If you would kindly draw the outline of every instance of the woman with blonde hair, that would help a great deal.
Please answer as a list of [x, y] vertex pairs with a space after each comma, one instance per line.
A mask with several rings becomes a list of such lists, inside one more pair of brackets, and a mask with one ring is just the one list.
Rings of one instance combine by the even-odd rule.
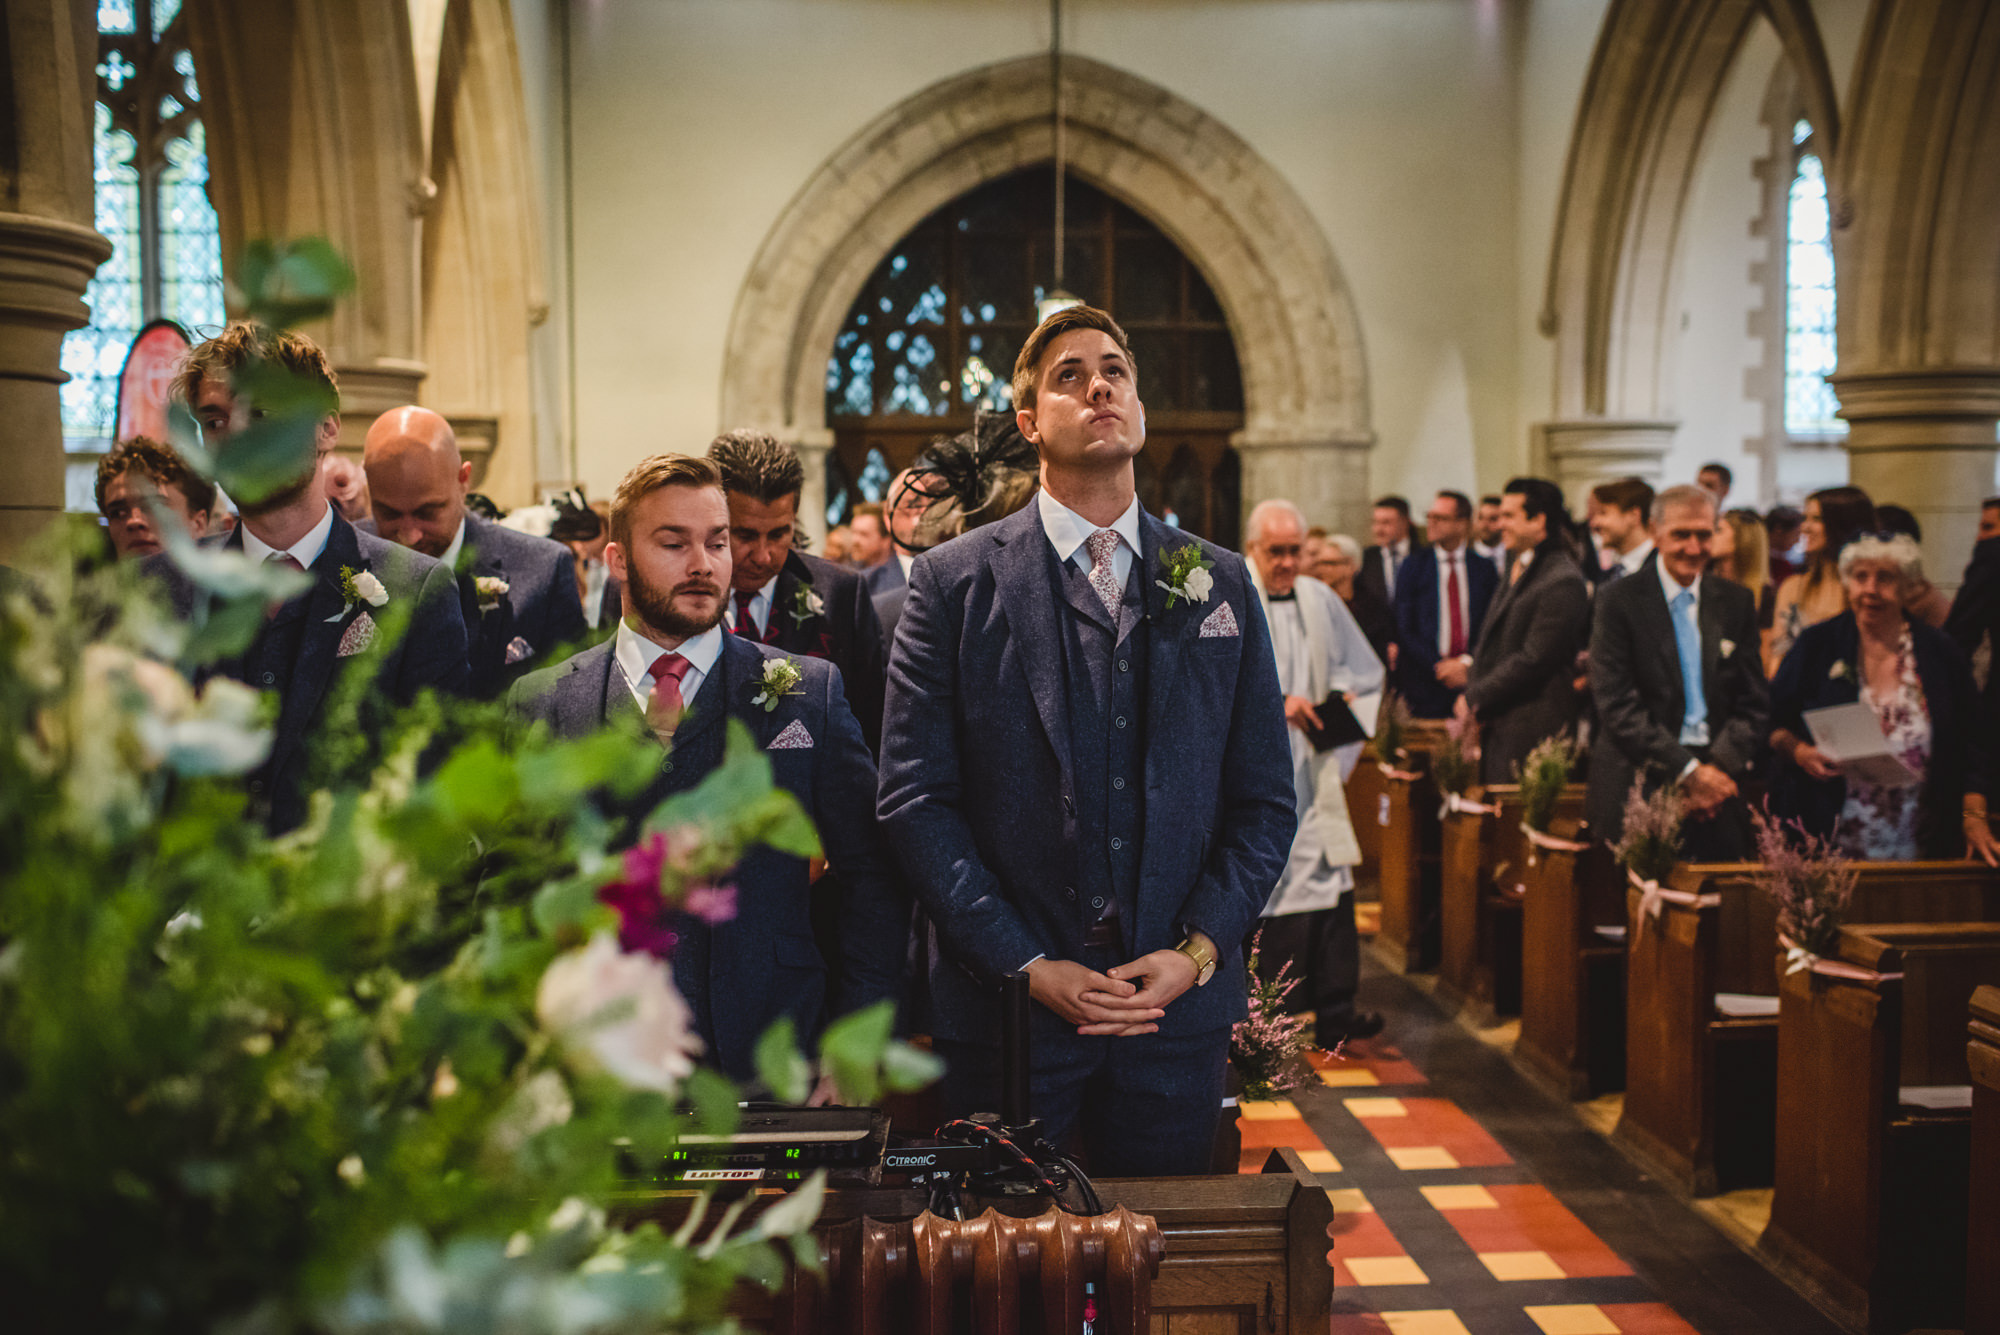
[[1762, 519], [1755, 510], [1738, 508], [1726, 512], [1717, 526], [1711, 550], [1711, 572], [1750, 590], [1758, 613], [1758, 625], [1767, 632], [1772, 624], [1777, 585], [1770, 579], [1769, 538]]
[[1842, 549], [1856, 536], [1877, 526], [1873, 502], [1865, 491], [1848, 485], [1815, 491], [1806, 499], [1802, 528], [1805, 550], [1805, 569], [1786, 578], [1779, 588], [1774, 608], [1774, 634], [1765, 654], [1767, 673], [1773, 673], [1802, 630], [1845, 612], [1848, 599], [1836, 566]]

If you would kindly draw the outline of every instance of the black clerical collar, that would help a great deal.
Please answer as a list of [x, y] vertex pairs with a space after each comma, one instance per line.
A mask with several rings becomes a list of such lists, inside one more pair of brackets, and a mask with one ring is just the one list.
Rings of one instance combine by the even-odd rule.
[[1287, 602], [1296, 601], [1297, 597], [1296, 591], [1281, 594], [1271, 593], [1267, 595], [1270, 601], [1277, 602]]

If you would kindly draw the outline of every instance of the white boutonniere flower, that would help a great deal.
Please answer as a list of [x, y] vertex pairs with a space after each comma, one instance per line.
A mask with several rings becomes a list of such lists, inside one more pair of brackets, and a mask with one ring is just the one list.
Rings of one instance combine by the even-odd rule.
[[800, 584], [797, 589], [789, 613], [796, 626], [801, 626], [825, 611], [824, 599], [813, 590], [810, 585]]
[[1732, 640], [1724, 638], [1719, 641], [1720, 657], [1726, 660], [1732, 656], [1736, 648], [1736, 643]]
[[499, 600], [510, 592], [510, 584], [504, 579], [493, 576], [477, 576], [474, 581], [479, 610], [483, 612], [494, 610], [498, 606]]
[[339, 577], [339, 585], [343, 598], [343, 606], [340, 612], [327, 620], [332, 623], [344, 619], [360, 602], [379, 609], [389, 600], [386, 587], [368, 570], [355, 571], [352, 567], [342, 566]]
[[1841, 680], [1847, 678], [1850, 673], [1850, 667], [1844, 659], [1835, 661], [1828, 670], [1828, 680]]
[[794, 661], [788, 658], [766, 660], [752, 703], [760, 706], [768, 712], [774, 711], [783, 697], [801, 693], [802, 673]]
[[1214, 563], [1205, 557], [1199, 544], [1190, 543], [1173, 554], [1161, 548], [1160, 559], [1166, 567], [1167, 579], [1156, 581], [1157, 586], [1168, 592], [1167, 609], [1171, 610], [1178, 599], [1185, 598], [1191, 603], [1207, 603], [1213, 587], [1213, 576], [1209, 573]]

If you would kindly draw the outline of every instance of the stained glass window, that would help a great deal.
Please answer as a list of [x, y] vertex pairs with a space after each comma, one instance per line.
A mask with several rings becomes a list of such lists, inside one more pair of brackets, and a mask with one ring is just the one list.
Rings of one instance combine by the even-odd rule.
[[1830, 213], [1823, 162], [1813, 150], [1810, 124], [1800, 120], [1793, 130], [1797, 161], [1788, 199], [1786, 267], [1785, 424], [1788, 434], [1824, 436], [1845, 434], [1846, 424], [1837, 417], [1838, 398], [1825, 379], [1837, 365], [1835, 274], [1830, 237]]
[[[99, 0], [98, 99], [95, 106], [95, 226], [114, 246], [85, 293], [91, 324], [66, 336], [60, 364], [70, 378], [61, 391], [66, 445], [71, 452], [88, 455], [107, 451], [116, 428], [117, 379], [130, 344], [143, 325], [162, 316], [176, 321], [198, 336], [219, 327], [225, 320], [218, 222], [208, 194], [208, 157], [193, 59], [185, 42], [180, 0]], [[88, 471], [91, 465], [79, 462], [71, 472]]]

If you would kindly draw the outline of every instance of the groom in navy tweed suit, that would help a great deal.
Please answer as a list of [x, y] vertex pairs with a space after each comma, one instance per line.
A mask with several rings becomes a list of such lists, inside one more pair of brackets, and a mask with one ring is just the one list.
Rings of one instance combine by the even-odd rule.
[[[931, 968], [933, 1042], [947, 1062], [944, 1097], [950, 1114], [998, 1107], [998, 985], [1005, 974], [1026, 971], [1033, 999], [1033, 1111], [1057, 1143], [1079, 1128], [1094, 1175], [1118, 1176], [1203, 1173], [1211, 1159], [1232, 1024], [1246, 1016], [1246, 974], [1239, 946], [1282, 872], [1296, 824], [1285, 722], [1268, 629], [1241, 558], [1170, 529], [1138, 506], [1133, 464], [1146, 435], [1127, 338], [1105, 312], [1078, 306], [1049, 317], [1024, 344], [1012, 381], [1021, 432], [1039, 452], [1043, 490], [1032, 505], [917, 559], [890, 664], [878, 809], [943, 948]], [[1206, 559], [1213, 568], [1169, 567], [1161, 553]]]

